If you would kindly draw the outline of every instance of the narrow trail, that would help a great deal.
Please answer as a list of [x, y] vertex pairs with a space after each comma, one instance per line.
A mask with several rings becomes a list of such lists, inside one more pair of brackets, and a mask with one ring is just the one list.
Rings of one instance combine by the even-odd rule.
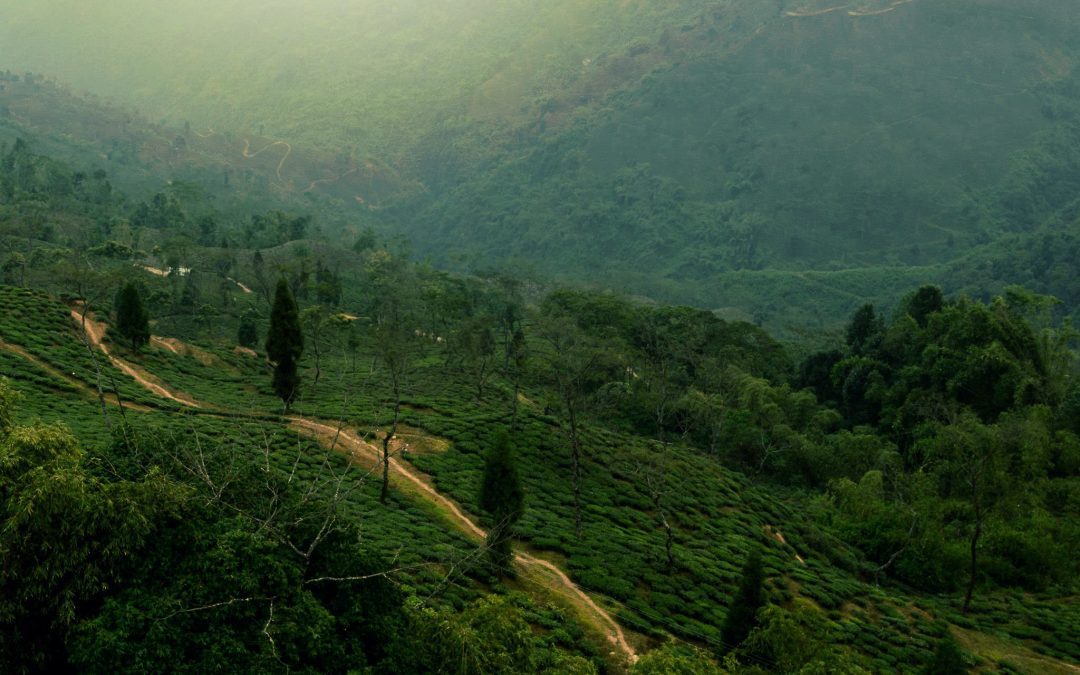
[[292, 152], [292, 147], [288, 142], [282, 141], [274, 141], [254, 153], [250, 152], [250, 142], [245, 138], [244, 145], [242, 152], [243, 157], [248, 159], [256, 157], [266, 150], [279, 145], [286, 147], [286, 151], [277, 166], [276, 173], [278, 180], [283, 183], [285, 182], [281, 174], [282, 168]]
[[[590, 615], [590, 619], [604, 631], [608, 640], [631, 664], [638, 659], [637, 651], [630, 645], [624, 632], [612, 616], [574, 583], [565, 572], [550, 562], [524, 552], [516, 552], [514, 558], [522, 567], [542, 570], [554, 578], [560, 591], [580, 609]], [[420, 472], [411, 466], [392, 457], [390, 461], [391, 472], [411, 484], [428, 500], [433, 503], [460, 529], [477, 539], [485, 538], [487, 533], [454, 502], [440, 493], [425, 480]], [[348, 449], [353, 457], [364, 457], [378, 464], [382, 461], [381, 449], [359, 438], [344, 428], [339, 432], [337, 428], [324, 423], [293, 415], [290, 419], [294, 428], [307, 432], [328, 446], [334, 441]]]
[[307, 188], [303, 189], [303, 194], [314, 190], [317, 185], [337, 182], [346, 176], [357, 172], [357, 168], [353, 168], [333, 178], [319, 179], [311, 181]]
[[156, 378], [137, 366], [111, 354], [107, 346], [103, 341], [105, 330], [105, 325], [94, 320], [89, 313], [86, 317], [84, 325], [82, 313], [77, 308], [71, 308], [71, 315], [77, 326], [85, 328], [89, 341], [107, 357], [114, 366], [134, 379], [137, 383], [161, 398], [167, 399], [188, 407], [199, 408], [205, 407], [190, 397], [178, 392], [174, 393], [158, 382]]
[[[5, 351], [15, 355], [29, 362], [55, 378], [65, 381], [76, 388], [89, 399], [99, 400], [99, 392], [90, 385], [71, 374], [67, 374], [38, 358], [20, 346], [0, 340], [0, 351]], [[146, 412], [152, 410], [148, 406], [124, 400], [123, 405], [124, 409]], [[115, 407], [120, 406], [119, 400], [106, 394], [105, 399], [106, 404]]]
[[[517, 552], [514, 559], [523, 567], [543, 573], [553, 578], [555, 583], [544, 587], [559, 592], [584, 614], [592, 624], [606, 634], [608, 641], [631, 664], [638, 660], [638, 655], [622, 628], [608, 611], [602, 608], [563, 571], [553, 563], [523, 552]], [[436, 506], [455, 525], [469, 535], [477, 539], [484, 539], [487, 533], [454, 502], [436, 490], [423, 476], [422, 472], [392, 457], [389, 465], [392, 473], [415, 488], [422, 497]], [[381, 462], [381, 449], [364, 441], [348, 430], [334, 427], [322, 422], [298, 416], [289, 416], [291, 426], [298, 431], [305, 432], [330, 449], [335, 449], [334, 441], [355, 458]], [[207, 409], [212, 407], [180, 392], [173, 392], [158, 383], [152, 375], [118, 357], [111, 354], [102, 340], [105, 329], [103, 324], [95, 321], [88, 315], [85, 324], [88, 338], [116, 367], [130, 376], [142, 386], [157, 395], [189, 407]], [[76, 309], [71, 309], [71, 315], [78, 325], [82, 325], [82, 314]]]
[[[765, 533], [773, 538], [779, 543], [786, 546], [790, 546], [787, 542], [785, 537], [779, 529], [775, 529], [770, 525], [766, 525], [764, 528]], [[794, 557], [800, 564], [805, 565], [806, 563], [804, 558], [797, 552], [795, 552]]]
[[231, 277], [226, 277], [227, 280], [235, 284], [243, 293], [248, 294], [252, 294], [253, 290], [248, 286], [237, 280]]
[[819, 16], [849, 8], [852, 5], [848, 4], [819, 10], [790, 10], [785, 12], [784, 15], [788, 17], [801, 18]]

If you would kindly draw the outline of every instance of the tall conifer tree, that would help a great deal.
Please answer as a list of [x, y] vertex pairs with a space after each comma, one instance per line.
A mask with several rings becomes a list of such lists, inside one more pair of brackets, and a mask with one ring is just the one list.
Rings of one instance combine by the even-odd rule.
[[761, 554], [756, 548], [748, 558], [743, 570], [739, 586], [730, 606], [722, 628], [721, 638], [726, 649], [733, 649], [743, 642], [757, 624], [757, 612], [764, 603], [762, 588], [764, 576]]
[[497, 570], [509, 573], [512, 554], [510, 543], [514, 526], [524, 512], [524, 493], [512, 453], [509, 436], [505, 430], [500, 430], [496, 436], [494, 444], [485, 458], [485, 467], [480, 492], [480, 507], [489, 514], [492, 524], [487, 539], [490, 560]]
[[269, 359], [274, 365], [273, 382], [274, 391], [282, 400], [287, 410], [292, 405], [299, 390], [299, 377], [297, 363], [303, 352], [303, 336], [300, 328], [298, 307], [287, 282], [283, 277], [277, 284], [271, 316], [269, 332], [266, 343], [266, 352]]
[[148, 315], [137, 288], [132, 281], [123, 286], [117, 295], [115, 306], [117, 330], [130, 344], [133, 351], [137, 351], [149, 342], [150, 332], [148, 321]]

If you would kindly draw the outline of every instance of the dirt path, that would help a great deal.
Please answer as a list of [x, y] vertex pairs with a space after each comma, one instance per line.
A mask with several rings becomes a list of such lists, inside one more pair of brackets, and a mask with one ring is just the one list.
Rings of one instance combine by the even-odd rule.
[[241, 282], [235, 279], [230, 277], [225, 278], [230, 281], [236, 285], [243, 293], [248, 294], [252, 294], [253, 290], [249, 287]]
[[169, 271], [168, 271], [148, 265], [138, 264], [136, 266], [156, 276], [162, 277], [166, 277], [169, 275]]
[[286, 152], [277, 166], [276, 173], [277, 177], [280, 182], [285, 183], [281, 173], [283, 166], [291, 154], [292, 148], [290, 144], [284, 141], [275, 141], [255, 152], [250, 152], [250, 145], [249, 141], [245, 139], [242, 154], [244, 158], [254, 158], [266, 150], [275, 146], [281, 145], [286, 147]]
[[[72, 374], [67, 374], [38, 358], [20, 346], [0, 340], [0, 351], [6, 351], [22, 358], [54, 377], [69, 383], [76, 388], [88, 398], [100, 401], [98, 391]], [[152, 409], [142, 404], [125, 401], [122, 406], [129, 410], [135, 410], [141, 412], [147, 412]], [[106, 394], [105, 398], [108, 405], [115, 406], [120, 405], [116, 398]]]
[[358, 171], [355, 167], [333, 178], [319, 179], [311, 181], [308, 187], [303, 190], [304, 193], [314, 190], [317, 185], [337, 182], [346, 176]]
[[[782, 545], [789, 546], [783, 534], [779, 529], [775, 529], [770, 525], [766, 525], [764, 528], [765, 533], [773, 538]], [[794, 557], [800, 564], [805, 565], [805, 560], [798, 552], [794, 552]]]
[[72, 308], [71, 315], [77, 326], [85, 328], [89, 341], [105, 355], [115, 367], [131, 377], [139, 384], [159, 397], [176, 402], [187, 407], [202, 408], [201, 404], [192, 398], [182, 393], [170, 391], [153, 376], [137, 366], [130, 363], [111, 354], [107, 346], [103, 341], [105, 330], [104, 324], [96, 321], [88, 313], [84, 325], [82, 313], [78, 309]]
[[783, 14], [788, 17], [801, 18], [818, 16], [846, 9], [851, 5], [841, 5], [819, 10], [793, 10], [787, 11]]
[[[523, 567], [542, 571], [554, 578], [557, 586], [546, 586], [562, 593], [580, 610], [586, 614], [592, 623], [604, 631], [609, 642], [632, 664], [638, 657], [636, 650], [630, 645], [624, 632], [609, 612], [601, 607], [553, 563], [523, 552], [517, 552], [514, 559]], [[391, 457], [390, 464], [391, 472], [396, 476], [405, 480], [416, 489], [429, 501], [435, 504], [457, 527], [476, 539], [483, 539], [487, 533], [455, 503], [440, 493], [423, 478], [421, 473], [410, 465]], [[327, 446], [335, 440], [355, 457], [381, 462], [381, 449], [360, 439], [350, 432], [344, 429], [339, 433], [336, 427], [301, 417], [295, 416], [290, 418], [294, 428], [304, 431], [314, 436]]]

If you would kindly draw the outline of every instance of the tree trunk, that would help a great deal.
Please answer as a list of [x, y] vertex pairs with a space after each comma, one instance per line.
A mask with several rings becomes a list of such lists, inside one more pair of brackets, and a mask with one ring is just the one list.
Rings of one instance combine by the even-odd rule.
[[86, 315], [89, 307], [84, 305], [84, 310], [81, 315], [83, 341], [88, 351], [95, 369], [96, 377], [96, 386], [103, 419], [105, 423], [106, 428], [111, 430], [111, 423], [108, 415], [106, 399], [101, 381], [102, 377], [101, 369], [90, 341], [86, 326]]
[[662, 510], [660, 514], [663, 527], [665, 528], [666, 534], [665, 548], [667, 560], [668, 571], [671, 571], [675, 563], [673, 554], [674, 538], [674, 532], [667, 519], [665, 514]]
[[516, 431], [517, 425], [518, 410], [519, 404], [520, 379], [515, 376], [514, 386], [514, 390], [512, 402], [512, 409], [511, 432]]
[[976, 500], [975, 507], [975, 528], [972, 535], [970, 543], [970, 560], [969, 579], [966, 593], [962, 609], [962, 614], [968, 614], [975, 587], [977, 574], [977, 547], [982, 528], [982, 516], [980, 506]]
[[476, 398], [477, 404], [481, 404], [485, 383], [488, 363], [486, 358], [481, 363], [478, 375], [476, 391]]
[[576, 537], [580, 540], [582, 536], [581, 491], [581, 453], [576, 420], [576, 412], [572, 404], [568, 404], [568, 415], [570, 423], [570, 433], [573, 475], [572, 485], [573, 489], [575, 532]]
[[388, 499], [390, 454], [389, 446], [391, 440], [396, 433], [399, 419], [400, 403], [400, 397], [398, 397], [395, 402], [393, 422], [391, 428], [385, 435], [383, 441], [383, 473], [381, 490], [380, 495], [380, 502], [385, 505]]

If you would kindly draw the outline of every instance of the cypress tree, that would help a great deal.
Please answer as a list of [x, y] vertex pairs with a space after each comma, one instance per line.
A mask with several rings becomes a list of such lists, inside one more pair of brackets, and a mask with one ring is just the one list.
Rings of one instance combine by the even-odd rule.
[[277, 284], [270, 320], [270, 327], [265, 347], [268, 359], [274, 364], [274, 370], [272, 383], [275, 392], [282, 400], [287, 410], [291, 406], [299, 390], [299, 376], [297, 363], [303, 351], [303, 338], [299, 322], [299, 311], [288, 284], [283, 277]]
[[764, 603], [762, 588], [764, 576], [760, 550], [754, 550], [748, 558], [742, 572], [740, 583], [727, 614], [722, 628], [721, 637], [726, 649], [733, 649], [742, 643], [757, 624], [756, 614]]
[[118, 292], [115, 304], [117, 330], [126, 340], [130, 341], [131, 349], [137, 351], [149, 342], [150, 332], [148, 321], [148, 314], [143, 303], [137, 287], [133, 282], [129, 282]]
[[479, 501], [480, 508], [488, 513], [493, 524], [487, 536], [489, 559], [496, 570], [511, 574], [510, 565], [512, 554], [510, 543], [514, 526], [524, 512], [524, 493], [511, 449], [509, 436], [505, 430], [500, 430], [497, 434], [493, 445], [486, 456]]

